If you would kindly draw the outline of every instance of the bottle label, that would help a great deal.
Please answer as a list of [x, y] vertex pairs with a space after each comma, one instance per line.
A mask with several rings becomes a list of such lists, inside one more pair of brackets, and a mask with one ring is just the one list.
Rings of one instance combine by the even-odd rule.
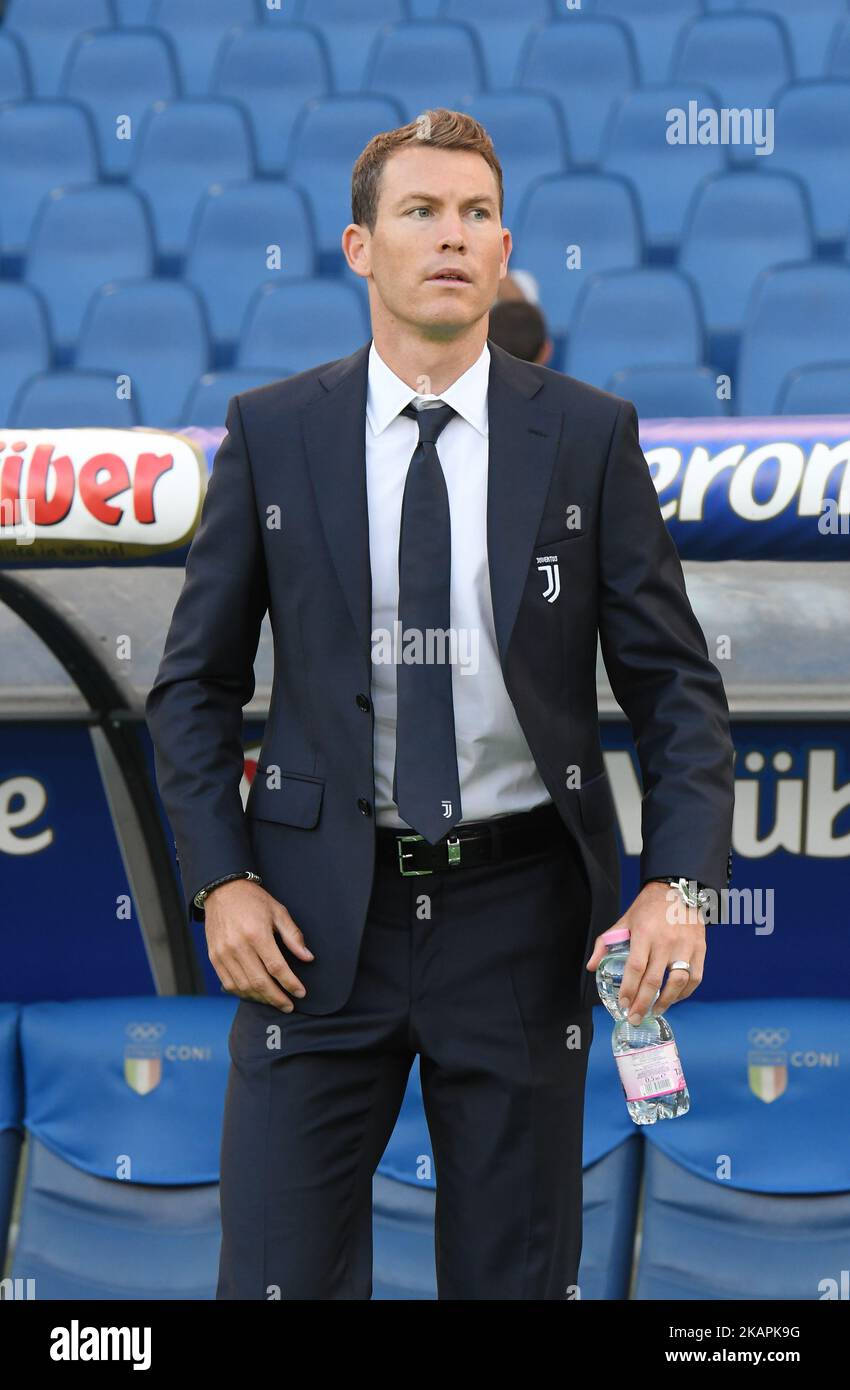
[[621, 1083], [628, 1101], [637, 1101], [651, 1099], [685, 1090], [685, 1081], [675, 1041], [671, 1040], [665, 1043], [634, 1050], [615, 1057]]

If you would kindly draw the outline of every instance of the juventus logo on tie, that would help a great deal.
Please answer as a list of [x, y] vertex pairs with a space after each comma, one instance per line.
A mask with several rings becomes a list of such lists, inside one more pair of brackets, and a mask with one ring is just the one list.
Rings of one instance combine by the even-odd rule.
[[451, 800], [443, 800], [441, 804], [443, 808], [443, 816], [446, 818], [450, 818], [452, 814], [452, 804]]
[[547, 586], [542, 595], [548, 602], [552, 603], [558, 598], [560, 591], [559, 562], [556, 556], [538, 556], [537, 561], [538, 571], [545, 574], [547, 581]]

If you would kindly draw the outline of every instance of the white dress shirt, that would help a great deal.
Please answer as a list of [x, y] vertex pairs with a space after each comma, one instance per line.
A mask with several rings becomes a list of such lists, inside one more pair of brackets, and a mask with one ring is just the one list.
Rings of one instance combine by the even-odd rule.
[[[440, 395], [419, 395], [388, 367], [372, 342], [369, 355], [366, 418], [366, 457], [372, 597], [372, 693], [374, 715], [375, 813], [379, 825], [411, 828], [399, 815], [392, 797], [396, 733], [396, 666], [387, 651], [400, 655], [398, 554], [402, 501], [407, 471], [419, 439], [418, 421], [400, 414], [405, 406], [445, 401], [457, 411], [439, 435], [437, 448], [448, 491], [451, 522], [450, 626], [458, 636], [457, 659], [452, 666], [452, 689], [463, 824], [528, 810], [552, 800], [539, 774], [504, 683], [495, 636], [487, 554], [488, 414], [487, 404], [490, 356], [486, 343], [477, 361]], [[427, 750], [427, 730], [421, 732]]]

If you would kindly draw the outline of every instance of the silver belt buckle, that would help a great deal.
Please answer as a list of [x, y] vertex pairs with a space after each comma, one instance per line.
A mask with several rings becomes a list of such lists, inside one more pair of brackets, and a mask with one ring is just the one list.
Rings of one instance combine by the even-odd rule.
[[[411, 851], [404, 852], [401, 845], [406, 842], [421, 841], [426, 837], [419, 834], [397, 836], [399, 864], [400, 873], [404, 876], [414, 876], [434, 873], [432, 868], [416, 869], [405, 869], [404, 860], [413, 856]], [[461, 864], [461, 851], [459, 837], [456, 835], [446, 841], [448, 853], [447, 860], [448, 865]]]

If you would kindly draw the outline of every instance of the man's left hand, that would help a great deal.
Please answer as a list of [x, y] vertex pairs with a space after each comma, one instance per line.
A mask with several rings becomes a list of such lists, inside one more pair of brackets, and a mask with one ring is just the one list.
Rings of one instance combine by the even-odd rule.
[[[622, 1012], [631, 1004], [628, 1021], [633, 1024], [640, 1022], [648, 1012], [668, 966], [674, 960], [689, 961], [690, 972], [680, 969], [670, 971], [666, 985], [652, 1010], [657, 1017], [672, 1004], [691, 995], [701, 982], [706, 951], [705, 924], [701, 909], [688, 907], [675, 887], [666, 883], [654, 881], [646, 884], [625, 914], [607, 929], [628, 928], [630, 932], [630, 948], [618, 998]], [[585, 968], [593, 972], [608, 950], [600, 934]]]

